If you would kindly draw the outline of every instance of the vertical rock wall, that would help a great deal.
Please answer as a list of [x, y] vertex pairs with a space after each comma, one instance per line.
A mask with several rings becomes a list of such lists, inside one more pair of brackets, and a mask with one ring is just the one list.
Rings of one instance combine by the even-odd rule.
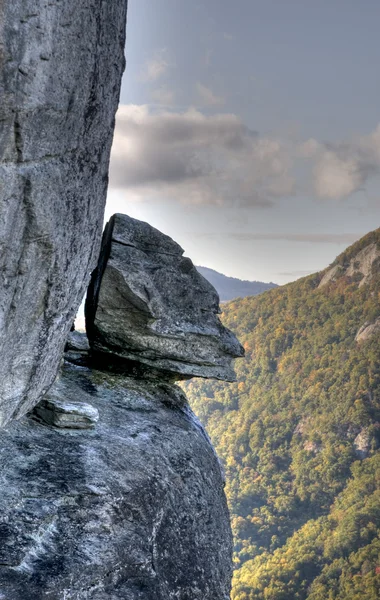
[[53, 382], [61, 358], [64, 342], [81, 299], [99, 248], [107, 186], [109, 156], [123, 68], [127, 0], [1, 0], [0, 5], [0, 369], [0, 426], [30, 409]]

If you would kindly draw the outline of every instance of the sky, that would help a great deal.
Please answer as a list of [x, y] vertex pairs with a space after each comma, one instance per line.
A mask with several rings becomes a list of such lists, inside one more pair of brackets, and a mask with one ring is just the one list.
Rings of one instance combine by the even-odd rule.
[[123, 80], [111, 159], [106, 218], [119, 211], [148, 222], [176, 240], [195, 264], [209, 267], [230, 276], [282, 284], [327, 267], [349, 244], [380, 225], [380, 49], [378, 38], [380, 3], [375, 0], [152, 0], [129, 0], [126, 51], [127, 65]]

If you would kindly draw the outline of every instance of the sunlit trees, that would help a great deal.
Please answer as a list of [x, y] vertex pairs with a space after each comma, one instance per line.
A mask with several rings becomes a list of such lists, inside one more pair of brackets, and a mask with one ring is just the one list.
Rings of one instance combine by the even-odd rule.
[[[184, 385], [194, 409], [205, 424], [225, 466], [227, 478], [226, 490], [230, 505], [235, 538], [235, 559], [234, 600], [342, 600], [371, 599], [379, 597], [380, 558], [379, 553], [380, 514], [379, 509], [380, 467], [378, 463], [378, 450], [380, 439], [380, 336], [375, 336], [359, 344], [354, 339], [363, 323], [373, 321], [380, 316], [380, 267], [371, 282], [359, 287], [359, 278], [343, 276], [319, 289], [320, 273], [256, 297], [236, 300], [224, 306], [223, 322], [236, 333], [246, 349], [246, 359], [236, 361], [237, 383], [228, 385], [218, 382], [192, 381]], [[380, 231], [376, 231], [337, 258], [336, 264], [346, 265], [369, 240], [380, 244]]]

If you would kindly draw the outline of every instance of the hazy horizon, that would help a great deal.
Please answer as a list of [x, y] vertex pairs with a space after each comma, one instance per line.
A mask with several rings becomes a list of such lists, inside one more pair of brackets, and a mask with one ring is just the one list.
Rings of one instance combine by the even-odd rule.
[[126, 53], [127, 59], [111, 163], [107, 216], [118, 211], [147, 221], [179, 242], [194, 262], [241, 279], [285, 283], [326, 267], [349, 245], [380, 224], [380, 119], [378, 105], [380, 81], [376, 71], [380, 56], [377, 27], [380, 16], [380, 5], [370, 0], [358, 4], [352, 0], [314, 3], [297, 0], [239, 0], [233, 4], [224, 0], [193, 1], [167, 0], [155, 4], [145, 0], [129, 0]]

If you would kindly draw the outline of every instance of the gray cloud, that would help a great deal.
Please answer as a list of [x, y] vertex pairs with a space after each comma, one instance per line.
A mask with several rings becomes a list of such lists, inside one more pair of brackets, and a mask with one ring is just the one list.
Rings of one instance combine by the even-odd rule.
[[318, 197], [332, 200], [344, 198], [364, 188], [369, 179], [380, 174], [380, 124], [375, 131], [365, 136], [358, 137], [348, 142], [337, 144], [324, 144], [312, 139], [301, 146], [301, 155], [310, 160], [314, 166], [313, 173], [314, 192]]
[[291, 195], [294, 191], [294, 179], [291, 172], [293, 164], [290, 151], [285, 144], [278, 140], [261, 136], [250, 130], [234, 114], [225, 114], [206, 116], [193, 108], [181, 113], [166, 112], [152, 113], [147, 106], [128, 106], [119, 107], [110, 172], [110, 187], [132, 191], [135, 195], [160, 194], [186, 203], [231, 204], [241, 204], [255, 206], [270, 206], [276, 198]]
[[238, 234], [229, 234], [236, 239], [245, 240], [257, 239], [275, 241], [286, 241], [306, 243], [339, 244], [349, 244], [354, 242], [360, 238], [363, 234], [348, 233], [340, 234], [317, 234], [313, 233], [301, 234], [294, 233], [284, 234], [274, 234], [270, 233], [266, 234], [265, 233], [259, 234], [242, 234], [236, 233]]
[[[151, 196], [171, 198], [179, 202], [236, 206], [269, 207], [280, 199], [302, 193], [331, 201], [347, 197], [363, 188], [370, 178], [380, 174], [380, 126], [372, 133], [341, 144], [326, 144], [313, 139], [303, 142], [292, 142], [272, 136], [264, 136], [252, 131], [234, 114], [216, 114], [208, 116], [193, 108], [178, 113], [165, 110], [153, 112], [149, 106], [123, 105], [118, 112], [110, 172], [110, 184], [113, 188], [126, 190], [137, 198]], [[152, 93], [161, 104], [169, 104], [173, 98], [169, 89], [162, 87]], [[197, 90], [203, 94], [205, 103], [215, 105], [221, 100], [209, 89], [202, 86]], [[295, 173], [302, 174], [300, 180], [307, 183], [296, 185]], [[163, 64], [152, 70], [152, 76], [164, 68]], [[348, 235], [341, 243], [351, 242], [353, 238]], [[309, 176], [305, 178], [305, 168]], [[323, 243], [331, 243], [327, 238]], [[304, 169], [297, 169], [302, 164]], [[303, 239], [292, 241], [309, 241]]]
[[161, 85], [160, 87], [152, 91], [151, 96], [154, 101], [160, 105], [166, 106], [170, 106], [174, 104], [175, 100], [175, 96], [174, 91], [170, 89], [165, 85]]

